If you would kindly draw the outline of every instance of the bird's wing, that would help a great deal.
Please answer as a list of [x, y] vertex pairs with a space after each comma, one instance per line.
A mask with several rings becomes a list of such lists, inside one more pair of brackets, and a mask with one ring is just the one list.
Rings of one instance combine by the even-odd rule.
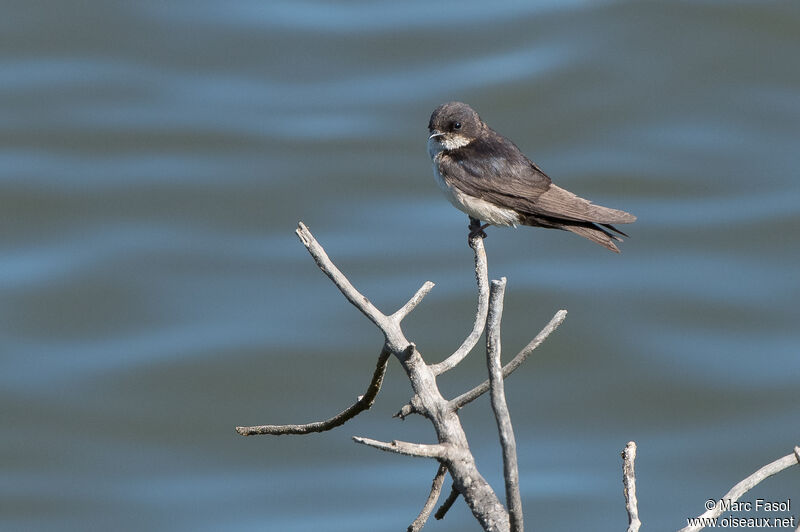
[[520, 152], [515, 145], [506, 139], [480, 138], [461, 148], [454, 150], [443, 156], [439, 162], [443, 167], [443, 176], [459, 176], [449, 183], [472, 197], [477, 197], [501, 206], [512, 208], [521, 212], [531, 212], [536, 198], [547, 191], [551, 184], [550, 178]]
[[452, 184], [466, 193], [499, 205], [512, 208], [522, 213], [536, 214], [566, 220], [605, 223], [630, 223], [636, 220], [635, 216], [622, 211], [596, 205], [570, 192], [552, 184], [551, 179], [534, 163], [527, 158], [512, 142], [495, 133], [487, 138], [477, 139], [465, 147], [453, 151], [441, 159], [446, 175], [458, 175], [460, 179]]
[[572, 193], [553, 184], [546, 191], [535, 199], [534, 206], [534, 213], [575, 221], [585, 221], [604, 224], [619, 223], [633, 223], [637, 218], [630, 213], [593, 204], [589, 201], [579, 197]]

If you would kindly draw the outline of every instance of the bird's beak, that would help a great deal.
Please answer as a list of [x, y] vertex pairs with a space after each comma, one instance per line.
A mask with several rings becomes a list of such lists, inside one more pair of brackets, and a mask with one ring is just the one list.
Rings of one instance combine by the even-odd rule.
[[442, 132], [440, 132], [436, 130], [434, 130], [432, 134], [429, 136], [429, 140], [435, 137], [443, 136], [445, 134]]

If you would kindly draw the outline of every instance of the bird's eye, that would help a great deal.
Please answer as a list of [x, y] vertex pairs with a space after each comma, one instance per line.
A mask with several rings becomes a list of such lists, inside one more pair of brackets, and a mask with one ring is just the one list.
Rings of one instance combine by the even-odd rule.
[[461, 128], [462, 124], [460, 122], [456, 122], [453, 124], [453, 128], [457, 130]]

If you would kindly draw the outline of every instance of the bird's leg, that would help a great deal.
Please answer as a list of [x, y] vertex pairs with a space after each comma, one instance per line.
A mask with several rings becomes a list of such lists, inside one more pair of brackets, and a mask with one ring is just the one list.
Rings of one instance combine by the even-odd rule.
[[483, 230], [491, 224], [487, 224], [481, 225], [479, 220], [470, 216], [469, 219], [470, 219], [468, 241], [469, 243], [474, 238], [479, 237], [484, 239], [488, 236]]

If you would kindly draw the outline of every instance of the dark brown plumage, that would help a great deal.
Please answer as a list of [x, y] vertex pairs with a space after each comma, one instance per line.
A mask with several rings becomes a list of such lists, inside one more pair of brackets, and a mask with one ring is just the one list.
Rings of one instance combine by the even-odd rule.
[[599, 244], [612, 251], [620, 252], [614, 241], [622, 241], [618, 235], [627, 236], [611, 224], [633, 223], [637, 217], [626, 212], [597, 205], [553, 184], [551, 179], [518, 149], [515, 144], [486, 125], [472, 108], [461, 102], [449, 102], [438, 107], [432, 114], [429, 125], [429, 151], [433, 160], [435, 177], [452, 203], [472, 217], [494, 225], [524, 225], [567, 230]]

